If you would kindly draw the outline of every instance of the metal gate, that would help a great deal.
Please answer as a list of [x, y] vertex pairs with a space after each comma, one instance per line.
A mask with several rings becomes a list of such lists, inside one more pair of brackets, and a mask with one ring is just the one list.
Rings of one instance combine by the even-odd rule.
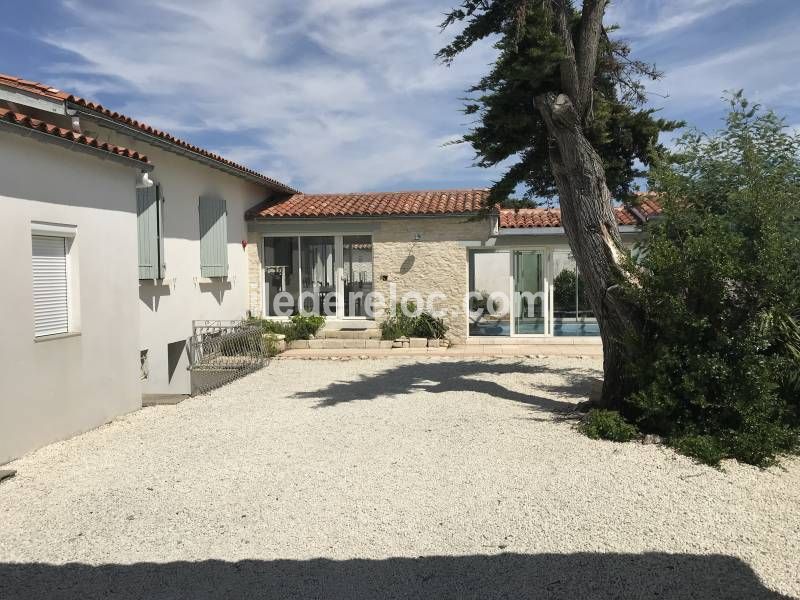
[[265, 366], [269, 358], [269, 349], [260, 327], [241, 321], [217, 321], [193, 321], [193, 334], [189, 344], [190, 356], [190, 368], [192, 395], [201, 394], [217, 388]]

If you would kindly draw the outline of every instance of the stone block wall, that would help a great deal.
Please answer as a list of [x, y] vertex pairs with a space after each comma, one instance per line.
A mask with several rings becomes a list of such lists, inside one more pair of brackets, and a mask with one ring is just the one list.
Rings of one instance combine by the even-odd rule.
[[263, 263], [263, 234], [251, 231], [248, 234], [248, 244], [246, 249], [248, 265], [248, 307], [252, 316], [262, 316], [262, 289], [264, 284]]
[[[405, 293], [415, 292], [427, 297], [436, 292], [445, 296], [435, 302], [434, 309], [448, 312], [444, 319], [449, 327], [448, 338], [457, 343], [463, 343], [467, 335], [468, 326], [466, 307], [466, 298], [468, 291], [468, 269], [467, 248], [464, 243], [468, 241], [486, 241], [491, 230], [488, 221], [471, 222], [464, 217], [399, 219], [383, 221], [380, 228], [374, 235], [374, 267], [375, 289], [387, 298], [394, 288], [396, 301], [400, 302]], [[385, 317], [386, 306], [383, 313], [376, 314], [378, 321]]]

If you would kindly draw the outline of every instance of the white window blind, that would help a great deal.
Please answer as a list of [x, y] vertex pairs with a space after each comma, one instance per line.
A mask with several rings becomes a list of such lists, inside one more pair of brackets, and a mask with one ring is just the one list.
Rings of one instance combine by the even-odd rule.
[[68, 319], [67, 249], [66, 238], [60, 237], [33, 235], [32, 240], [32, 258], [35, 337], [67, 333], [69, 324]]

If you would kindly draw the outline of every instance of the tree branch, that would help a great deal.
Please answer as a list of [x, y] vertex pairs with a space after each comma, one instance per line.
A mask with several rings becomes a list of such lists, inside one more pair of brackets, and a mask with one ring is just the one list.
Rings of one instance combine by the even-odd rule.
[[609, 0], [584, 0], [579, 29], [579, 45], [577, 52], [576, 68], [578, 83], [577, 97], [573, 98], [582, 120], [586, 118], [591, 102], [600, 41], [603, 30], [602, 20]]
[[575, 49], [570, 25], [571, 9], [571, 2], [567, 0], [552, 0], [554, 7], [556, 27], [558, 33], [561, 38], [565, 55], [560, 64], [561, 83], [565, 93], [570, 96], [573, 103], [580, 106], [579, 83]]

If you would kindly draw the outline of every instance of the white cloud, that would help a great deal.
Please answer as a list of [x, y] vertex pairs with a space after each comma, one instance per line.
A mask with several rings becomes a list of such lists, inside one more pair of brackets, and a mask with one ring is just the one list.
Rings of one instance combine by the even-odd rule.
[[695, 23], [740, 5], [754, 2], [755, 0], [619, 0], [611, 4], [608, 12], [606, 22], [620, 24], [624, 37], [641, 38], [649, 36], [656, 36], [686, 28]]
[[196, 0], [190, 3], [173, 0], [144, 0], [134, 3], [87, 0], [64, 0], [71, 13], [70, 25], [48, 35], [47, 42], [75, 55], [75, 60], [53, 66], [54, 84], [95, 97], [109, 93], [127, 100], [112, 107], [196, 141], [203, 131], [211, 145], [231, 157], [309, 191], [349, 191], [441, 180], [443, 185], [486, 184], [494, 174], [468, 169], [472, 159], [470, 148], [441, 148], [441, 137], [464, 127], [458, 97], [486, 71], [493, 53], [487, 43], [448, 69], [434, 62], [433, 54], [448, 38], [439, 34], [438, 24], [452, 0], [395, 3], [388, 0], [312, 0], [297, 4], [248, 0]]
[[797, 100], [800, 86], [796, 81], [797, 56], [800, 51], [800, 40], [792, 29], [774, 31], [761, 42], [723, 50], [694, 62], [669, 68], [664, 79], [651, 86], [652, 90], [661, 94], [669, 95], [670, 104], [683, 110], [695, 109], [700, 110], [710, 105], [719, 105], [723, 91], [743, 89], [750, 99], [772, 106], [800, 106]]

